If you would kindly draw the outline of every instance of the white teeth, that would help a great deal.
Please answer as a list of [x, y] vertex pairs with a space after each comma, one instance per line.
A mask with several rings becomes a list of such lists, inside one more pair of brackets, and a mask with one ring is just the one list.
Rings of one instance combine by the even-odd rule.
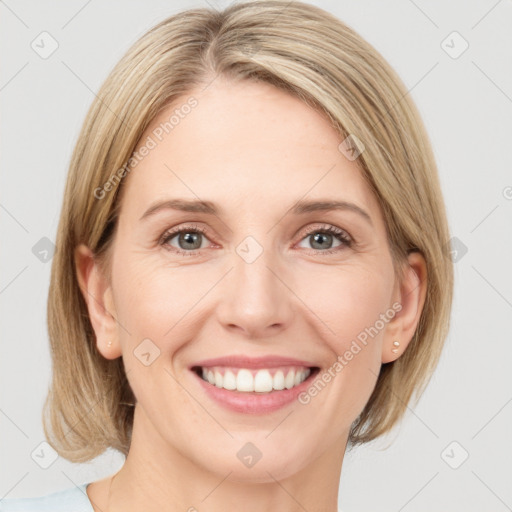
[[283, 390], [285, 386], [285, 381], [283, 372], [279, 369], [274, 376], [273, 381], [273, 388], [276, 390]]
[[261, 370], [256, 373], [254, 380], [254, 390], [257, 392], [268, 392], [272, 391], [273, 387], [273, 379], [271, 375], [268, 370]]
[[211, 369], [202, 368], [202, 375], [204, 380], [217, 387], [233, 391], [247, 392], [268, 393], [277, 390], [290, 389], [302, 383], [311, 374], [311, 369], [303, 369], [277, 370], [273, 377], [268, 369], [262, 369], [254, 372], [248, 369], [240, 369], [236, 371], [227, 370], [223, 371], [219, 367]]
[[252, 375], [250, 371], [245, 369], [238, 370], [237, 378], [236, 382], [238, 391], [249, 392], [254, 391], [254, 380]]
[[289, 371], [285, 378], [285, 385], [286, 389], [291, 389], [294, 385], [295, 372], [291, 371]]
[[223, 385], [218, 387], [223, 387], [228, 390], [235, 390], [237, 387], [237, 381], [236, 377], [234, 373], [229, 370], [225, 372], [223, 379]]

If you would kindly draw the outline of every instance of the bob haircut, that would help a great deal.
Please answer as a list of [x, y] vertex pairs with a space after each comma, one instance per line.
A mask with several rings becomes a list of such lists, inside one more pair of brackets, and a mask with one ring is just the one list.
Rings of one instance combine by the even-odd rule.
[[52, 263], [47, 315], [53, 372], [42, 415], [45, 435], [55, 451], [72, 462], [87, 462], [112, 447], [127, 456], [131, 440], [135, 398], [125, 374], [122, 357], [109, 361], [97, 351], [95, 335], [78, 281], [74, 255], [75, 247], [84, 242], [91, 250], [109, 279], [109, 256], [115, 236], [124, 174], [134, 168], [133, 154], [146, 128], [163, 109], [190, 93], [193, 88], [207, 85], [220, 75], [233, 81], [246, 80], [265, 82], [290, 93], [323, 114], [342, 137], [354, 136], [365, 148], [355, 161], [382, 208], [396, 279], [401, 281], [408, 253], [418, 250], [426, 260], [428, 285], [425, 302], [416, 331], [405, 352], [397, 360], [383, 364], [372, 395], [351, 427], [347, 447], [366, 443], [390, 431], [402, 417], [414, 392], [418, 400], [436, 368], [449, 327], [453, 288], [453, 263], [449, 255], [449, 230], [434, 156], [423, 122], [402, 81], [387, 62], [367, 41], [330, 13], [301, 1], [258, 0], [234, 4], [221, 11], [201, 7], [177, 13], [154, 26], [129, 49], [104, 82], [86, 117], [71, 158], [56, 240], [56, 251]]

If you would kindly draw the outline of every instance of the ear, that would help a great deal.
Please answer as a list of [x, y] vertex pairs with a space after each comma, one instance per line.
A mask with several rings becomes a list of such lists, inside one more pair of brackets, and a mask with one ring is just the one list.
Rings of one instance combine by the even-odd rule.
[[90, 320], [96, 336], [97, 350], [107, 359], [114, 359], [122, 355], [118, 335], [116, 315], [111, 286], [102, 271], [91, 250], [82, 243], [75, 250], [74, 254], [77, 276], [80, 288], [87, 305]]
[[[415, 251], [410, 253], [408, 257], [408, 264], [405, 269], [403, 283], [397, 283], [393, 297], [393, 303], [398, 302], [401, 306], [401, 308], [387, 325], [382, 350], [382, 363], [387, 363], [396, 360], [405, 350], [412, 339], [416, 330], [423, 308], [426, 296], [427, 284], [427, 269], [425, 260], [423, 256], [420, 252]], [[393, 345], [395, 341], [399, 342], [398, 346]], [[393, 348], [398, 352], [392, 352]]]

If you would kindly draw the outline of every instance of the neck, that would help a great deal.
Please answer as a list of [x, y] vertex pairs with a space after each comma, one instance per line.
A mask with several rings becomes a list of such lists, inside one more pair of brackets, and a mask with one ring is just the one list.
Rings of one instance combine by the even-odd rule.
[[251, 469], [243, 468], [235, 453], [245, 442], [234, 443], [238, 448], [230, 452], [231, 470], [215, 465], [206, 453], [199, 461], [179, 449], [184, 445], [173, 445], [158, 435], [148, 424], [149, 420], [142, 411], [136, 410], [130, 450], [124, 465], [116, 475], [110, 490], [110, 497], [106, 512], [129, 512], [141, 510], [148, 512], [171, 512], [184, 511], [195, 512], [206, 509], [212, 512], [223, 512], [242, 509], [247, 512], [259, 512], [263, 510], [278, 510], [282, 512], [302, 512], [306, 510], [319, 510], [327, 512], [338, 512], [338, 493], [341, 468], [348, 435], [340, 435], [335, 446], [328, 447], [318, 456], [297, 471], [289, 461], [278, 461], [279, 453], [266, 458], [266, 467], [263, 456]]

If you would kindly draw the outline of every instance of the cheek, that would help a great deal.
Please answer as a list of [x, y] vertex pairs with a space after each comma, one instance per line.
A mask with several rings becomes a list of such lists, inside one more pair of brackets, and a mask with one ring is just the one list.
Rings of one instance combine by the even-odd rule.
[[193, 266], [178, 268], [174, 266], [168, 266], [152, 257], [136, 256], [131, 259], [127, 258], [123, 261], [119, 261], [113, 276], [115, 292], [116, 308], [121, 322], [123, 318], [128, 331], [149, 337], [154, 336], [156, 340], [169, 336], [169, 332], [194, 306], [207, 291], [210, 286], [209, 281], [204, 279], [204, 274], [193, 270]]
[[[336, 269], [331, 268], [316, 275], [314, 279], [309, 280], [310, 285], [302, 284], [302, 296], [307, 297], [307, 305], [314, 314], [309, 318], [317, 317], [315, 324], [322, 333], [321, 342], [330, 349], [331, 354], [330, 361], [299, 400], [315, 417], [322, 418], [324, 424], [335, 424], [347, 430], [365, 406], [374, 388], [381, 366], [382, 339], [386, 324], [392, 319], [393, 311], [389, 302], [391, 297], [389, 269], [354, 265]], [[389, 317], [387, 321], [381, 320], [387, 312]], [[319, 426], [317, 436], [323, 437]]]
[[[320, 323], [324, 325], [322, 332], [326, 332], [325, 339], [337, 354], [341, 354], [350, 347], [352, 341], [359, 339], [364, 341], [366, 332], [368, 339], [380, 338], [385, 328], [385, 323], [380, 320], [390, 307], [391, 285], [388, 268], [357, 264], [326, 268], [316, 274], [310, 274], [307, 280], [303, 277], [299, 289], [303, 290], [302, 295], [306, 304], [318, 318]], [[367, 333], [371, 331], [372, 337]]]
[[[116, 260], [112, 275], [117, 318], [120, 325], [119, 334], [121, 338], [123, 358], [131, 386], [140, 402], [157, 417], [161, 414], [162, 399], [170, 401], [167, 411], [177, 410], [181, 407], [190, 407], [190, 398], [170, 375], [174, 371], [168, 362], [192, 336], [194, 307], [211, 286], [210, 281], [204, 279], [204, 273], [200, 277], [193, 269], [193, 265], [182, 269], [162, 264], [162, 257], [158, 260], [151, 255], [125, 252], [124, 257]], [[169, 391], [162, 396], [162, 389]]]
[[156, 397], [161, 397], [162, 384], [168, 386], [169, 396], [173, 405], [167, 410], [174, 410], [178, 407], [186, 406], [190, 398], [169, 374], [176, 375], [177, 368], [181, 368], [181, 352], [197, 335], [200, 323], [212, 313], [212, 308], [204, 309], [207, 302], [205, 298], [216, 280], [212, 278], [212, 269], [199, 272], [196, 265], [183, 266], [179, 268], [175, 265], [166, 264], [162, 257], [156, 258], [151, 255], [143, 255], [135, 253], [132, 258], [126, 257], [119, 263], [113, 276], [118, 319], [123, 328], [119, 328], [123, 358], [132, 388], [141, 401], [151, 404]]

